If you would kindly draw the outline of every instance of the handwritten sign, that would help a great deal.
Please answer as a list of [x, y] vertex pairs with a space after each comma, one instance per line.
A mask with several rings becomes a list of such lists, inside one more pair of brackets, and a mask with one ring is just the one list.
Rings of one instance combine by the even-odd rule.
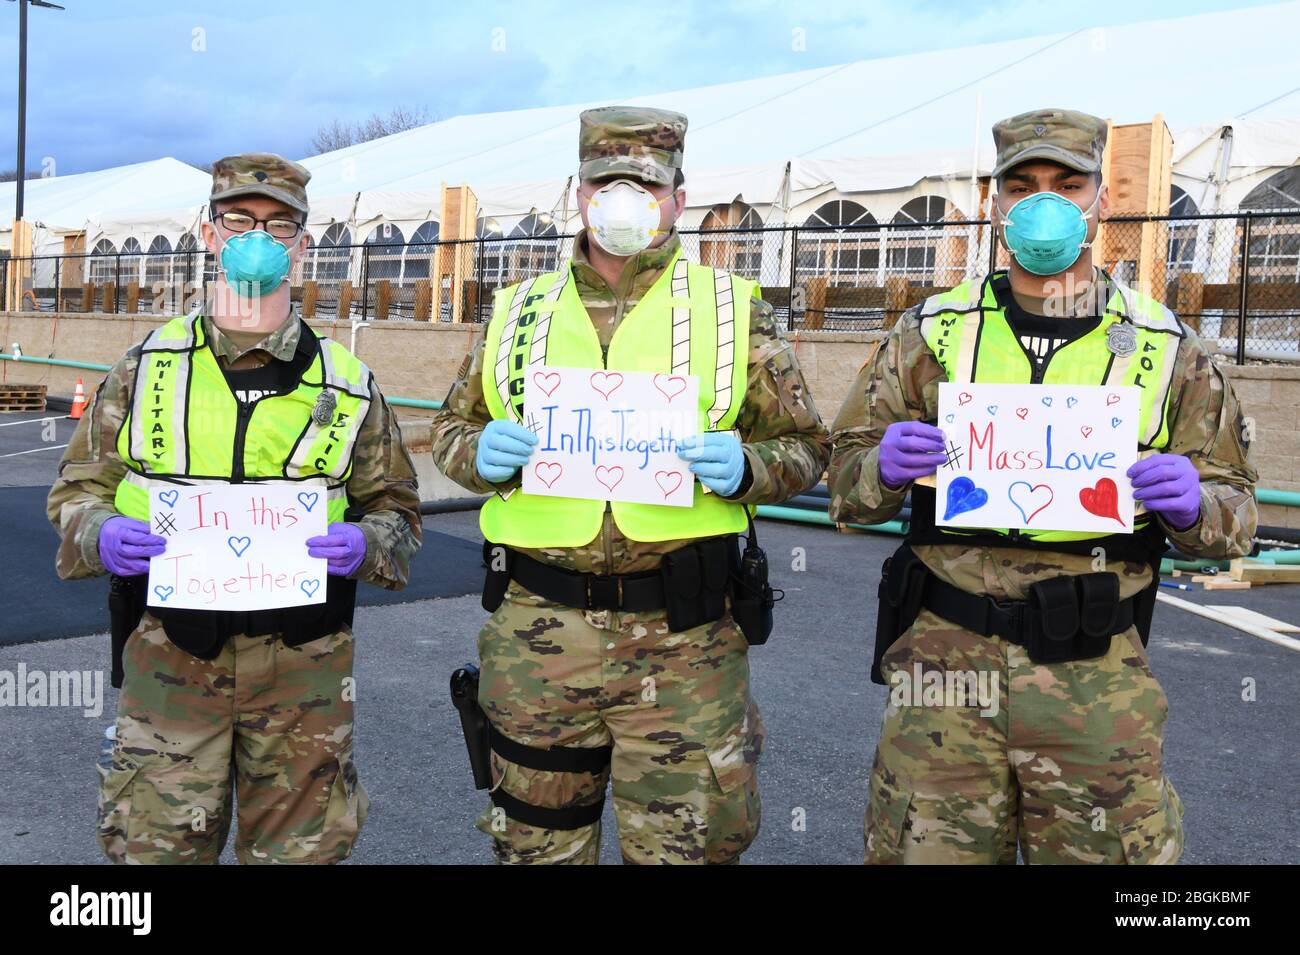
[[691, 507], [694, 495], [694, 476], [678, 454], [680, 439], [698, 432], [698, 378], [694, 376], [539, 366], [526, 377], [524, 424], [541, 439], [523, 473], [523, 491], [530, 494]]
[[947, 459], [936, 474], [936, 524], [963, 527], [1000, 527], [1042, 530], [1132, 532], [1135, 505], [1126, 471], [1137, 460], [1138, 389], [1133, 387], [940, 383], [938, 425], [947, 435]]
[[150, 560], [148, 605], [156, 607], [236, 611], [268, 609], [325, 602], [326, 560], [308, 556], [306, 539], [326, 533], [326, 495], [321, 489], [300, 484], [246, 484], [183, 486], [158, 482], [149, 487], [151, 531], [167, 540], [165, 553]]

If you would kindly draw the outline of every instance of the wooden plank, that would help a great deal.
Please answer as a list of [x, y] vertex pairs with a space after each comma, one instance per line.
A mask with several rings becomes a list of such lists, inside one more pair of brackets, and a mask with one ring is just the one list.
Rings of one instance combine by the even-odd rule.
[[319, 293], [319, 288], [316, 280], [307, 280], [302, 283], [301, 314], [305, 319], [315, 317]]
[[1195, 331], [1199, 333], [1205, 286], [1204, 279], [1200, 273], [1189, 272], [1178, 275], [1175, 310], [1179, 317]]
[[415, 292], [413, 312], [414, 321], [430, 321], [432, 308], [432, 286], [429, 279], [418, 279], [415, 284]]
[[1300, 640], [1259, 627], [1235, 617], [1223, 614], [1215, 609], [1159, 592], [1156, 596], [1157, 601], [1176, 607], [1190, 613], [1216, 621], [1284, 647], [1300, 651]]
[[[1259, 283], [1251, 282], [1248, 293], [1252, 308], [1263, 308], [1283, 310], [1300, 309], [1300, 283]], [[1203, 308], [1236, 312], [1240, 298], [1240, 283], [1208, 284], [1204, 285]]]
[[133, 281], [128, 283], [126, 288], [125, 311], [128, 314], [137, 314], [138, 310], [140, 293], [140, 286], [138, 282]]
[[388, 319], [393, 296], [392, 283], [387, 279], [382, 279], [375, 282], [376, 290], [375, 295], [374, 320], [381, 321]]
[[1300, 583], [1300, 565], [1276, 564], [1239, 558], [1231, 561], [1229, 573], [1233, 580], [1260, 583]]
[[806, 286], [807, 289], [804, 324], [806, 328], [817, 329], [823, 327], [828, 294], [828, 280], [823, 276], [817, 276], [808, 279]]
[[901, 275], [886, 276], [885, 297], [885, 314], [882, 327], [887, 330], [892, 329], [907, 306], [907, 295], [908, 283], [906, 277]]
[[1210, 609], [1236, 618], [1255, 626], [1281, 633], [1300, 633], [1300, 626], [1288, 623], [1258, 612], [1249, 608], [1232, 605], [1205, 605]]
[[116, 312], [117, 290], [115, 283], [107, 282], [102, 284], [102, 311], [106, 313], [112, 313]]
[[1216, 579], [1207, 580], [1203, 586], [1205, 590], [1209, 591], [1220, 590], [1239, 590], [1250, 589], [1251, 585], [1250, 581], [1241, 581], [1229, 579]]
[[349, 320], [353, 295], [353, 288], [352, 283], [348, 280], [344, 280], [339, 283], [336, 316], [339, 321]]

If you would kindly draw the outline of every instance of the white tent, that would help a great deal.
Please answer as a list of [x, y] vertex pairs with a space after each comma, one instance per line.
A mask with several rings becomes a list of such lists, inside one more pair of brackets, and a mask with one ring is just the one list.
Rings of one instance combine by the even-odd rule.
[[[1147, 122], [1159, 112], [1176, 131], [1174, 181], [1202, 211], [1228, 208], [1300, 157], [1300, 120], [1257, 118], [1214, 121], [1248, 112], [1294, 86], [1294, 38], [1300, 34], [1300, 1], [871, 60], [622, 100], [680, 110], [690, 117], [686, 154], [688, 227], [700, 225], [714, 207], [740, 201], [764, 224], [803, 224], [825, 203], [848, 198], [878, 221], [892, 221], [918, 199], [935, 200], [948, 218], [979, 216], [971, 181], [988, 173], [992, 164], [991, 121], [1042, 105], [1064, 105], [1111, 117], [1115, 123]], [[471, 185], [488, 224], [515, 235], [522, 226], [573, 229], [578, 112], [595, 103], [577, 104], [460, 116], [303, 160], [312, 171], [310, 231], [318, 245], [363, 242], [382, 224], [384, 242], [435, 236], [442, 183]], [[185, 167], [185, 186], [127, 172], [175, 160], [160, 161], [64, 179], [107, 178], [81, 206], [46, 210], [44, 198], [32, 188], [29, 218], [87, 231], [88, 248], [103, 240], [118, 248], [128, 241], [146, 250], [159, 236], [173, 246], [196, 224], [208, 183], [203, 174]], [[1230, 152], [1220, 149], [1225, 127], [1232, 129]]]

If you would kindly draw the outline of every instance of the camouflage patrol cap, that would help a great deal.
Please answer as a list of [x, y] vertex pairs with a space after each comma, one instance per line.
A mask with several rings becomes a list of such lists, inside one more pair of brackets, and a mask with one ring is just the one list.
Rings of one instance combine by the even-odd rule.
[[670, 185], [682, 164], [687, 117], [677, 112], [659, 109], [611, 106], [585, 110], [580, 117], [580, 177], [584, 180], [627, 176], [662, 185]]
[[1015, 165], [1032, 160], [1044, 160], [1056, 162], [1083, 173], [1100, 172], [1107, 135], [1106, 120], [1078, 111], [1057, 109], [1043, 109], [1023, 113], [996, 123], [992, 130], [997, 153], [993, 177], [998, 178]]
[[233, 199], [241, 196], [258, 195], [276, 199], [304, 214], [308, 212], [306, 186], [312, 174], [300, 164], [272, 153], [247, 153], [220, 159], [212, 164], [213, 183], [210, 201]]

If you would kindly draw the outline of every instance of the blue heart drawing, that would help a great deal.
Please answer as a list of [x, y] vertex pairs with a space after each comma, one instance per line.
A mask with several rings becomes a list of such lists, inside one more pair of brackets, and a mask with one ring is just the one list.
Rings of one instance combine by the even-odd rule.
[[988, 502], [988, 496], [987, 491], [981, 488], [977, 488], [972, 480], [967, 477], [960, 477], [955, 479], [949, 484], [947, 492], [947, 502], [943, 520], [949, 520], [956, 515], [978, 509]]
[[1067, 397], [1067, 407], [1072, 408], [1078, 403], [1078, 399], [1075, 397]]
[[1044, 406], [1050, 407], [1053, 400], [1051, 396], [1045, 396], [1041, 399]]
[[999, 405], [990, 405], [986, 407], [990, 415], [996, 416], [998, 409]]
[[317, 492], [299, 492], [297, 498], [309, 513], [317, 502], [319, 496]]
[[1116, 428], [1122, 423], [1122, 419], [1118, 417], [1112, 417], [1111, 422], [1112, 428]]
[[955, 413], [950, 413], [945, 416], [945, 421], [952, 424], [955, 418]]
[[313, 597], [320, 585], [320, 580], [305, 580], [300, 583], [300, 587], [309, 598]]
[[170, 507], [174, 507], [177, 502], [179, 494], [178, 490], [160, 491], [157, 498]]
[[156, 585], [154, 591], [160, 601], [166, 601], [172, 594], [174, 592], [174, 588], [170, 586]]
[[251, 537], [240, 537], [232, 536], [228, 538], [228, 545], [237, 557], [241, 557], [251, 544]]

